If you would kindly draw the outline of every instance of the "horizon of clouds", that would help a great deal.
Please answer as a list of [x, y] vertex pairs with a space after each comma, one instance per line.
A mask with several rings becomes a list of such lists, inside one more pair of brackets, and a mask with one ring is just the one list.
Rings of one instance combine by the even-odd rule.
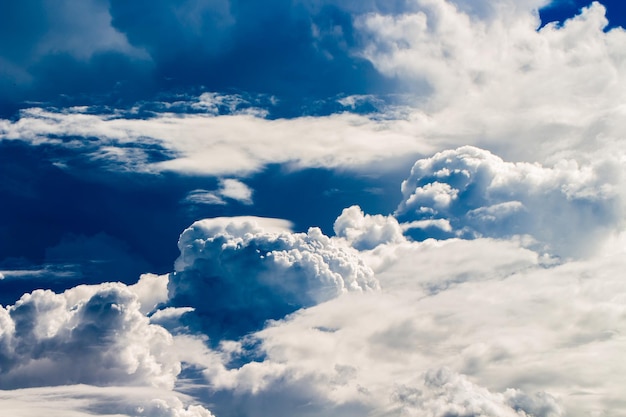
[[[297, 311], [283, 319], [272, 320], [244, 338], [224, 339], [215, 332], [209, 349], [204, 331], [198, 333], [192, 322], [180, 318], [204, 310], [206, 324], [219, 319], [220, 310], [205, 309], [212, 282], [179, 275], [143, 276], [136, 286], [108, 283], [77, 287], [59, 295], [44, 290], [25, 295], [14, 305], [3, 309], [2, 356], [7, 359], [19, 354], [21, 359], [12, 361], [14, 369], [0, 377], [4, 389], [59, 385], [61, 391], [71, 390], [66, 384], [153, 386], [172, 391], [174, 378], [196, 368], [202, 375], [177, 385], [179, 390], [193, 392], [185, 408], [198, 402], [212, 405], [211, 412], [228, 416], [233, 402], [247, 415], [265, 415], [305, 403], [311, 415], [323, 415], [329, 408], [347, 415], [443, 415], [447, 412], [481, 412], [486, 415], [528, 415], [539, 416], [580, 415], [595, 410], [612, 416], [611, 408], [620, 409], [621, 372], [615, 372], [623, 341], [623, 298], [626, 294], [619, 272], [623, 266], [623, 233], [620, 245], [586, 260], [557, 263], [519, 245], [524, 242], [486, 239], [412, 242], [397, 234], [393, 240], [376, 232], [381, 219], [361, 222], [362, 234], [372, 234], [369, 247], [358, 254], [373, 269], [382, 291], [348, 293]], [[201, 235], [222, 243], [224, 230], [250, 237], [250, 243], [228, 243], [242, 255], [224, 254], [228, 262], [213, 260], [230, 269], [250, 266], [247, 246], [259, 247], [247, 230], [276, 230], [274, 236], [297, 242], [298, 234], [290, 236], [287, 223], [277, 220], [224, 218], [209, 220]], [[178, 270], [192, 262], [202, 266], [207, 256], [189, 246], [204, 247], [206, 241], [183, 236]], [[73, 363], [107, 363], [107, 375], [80, 366], [75, 373], [53, 373], [55, 364], [65, 367], [61, 353], [71, 354]], [[128, 404], [124, 415], [141, 416], [145, 401], [127, 397], [121, 405]], [[277, 305], [259, 300], [251, 310], [255, 314], [271, 314]], [[177, 298], [172, 279], [176, 287], [184, 283], [187, 293], [206, 296]], [[329, 239], [337, 249], [352, 242], [338, 237]], [[226, 274], [202, 267], [199, 272], [217, 276]], [[230, 322], [231, 328], [247, 329], [245, 322]], [[579, 366], [580, 361], [594, 360], [595, 366]], [[70, 348], [82, 345], [80, 356]], [[282, 267], [300, 269], [297, 262]], [[294, 259], [308, 259], [296, 252]]]
[[[173, 101], [77, 106], [27, 106], [14, 118], [0, 120], [0, 143], [16, 142], [45, 154], [59, 171], [70, 176], [89, 171], [102, 183], [135, 179], [140, 186], [175, 175], [190, 182], [169, 204], [192, 211], [210, 208], [213, 218], [192, 220], [179, 230], [179, 257], [166, 273], [149, 271], [123, 283], [113, 274], [59, 291], [29, 290], [17, 300], [0, 307], [0, 396], [14, 415], [214, 417], [281, 415], [412, 416], [618, 417], [626, 411], [624, 367], [626, 286], [621, 278], [626, 259], [625, 202], [624, 91], [626, 31], [619, 27], [608, 29], [604, 6], [595, 2], [564, 23], [540, 26], [537, 11], [547, 1], [373, 1], [296, 2], [298, 7], [275, 0], [276, 12], [300, 29], [302, 16], [313, 16], [309, 32], [295, 32], [314, 44], [319, 56], [302, 61], [335, 60], [342, 75], [352, 74], [345, 66], [352, 58], [404, 92], [357, 91], [358, 78], [341, 94], [327, 94], [317, 104], [329, 112], [282, 115], [281, 97], [223, 92], [187, 92]], [[201, 2], [187, 2], [167, 16], [167, 1], [161, 1], [132, 28], [141, 6], [86, 2], [84, 8], [101, 40], [84, 47], [74, 42], [84, 27], [68, 25], [56, 40], [59, 55], [92, 63], [107, 50], [148, 65], [171, 65], [176, 58], [173, 42], [185, 40], [180, 56], [188, 56], [200, 40], [208, 40], [192, 69], [209, 56], [222, 57], [218, 44], [242, 44], [236, 25], [254, 20], [254, 7], [224, 1], [204, 9]], [[312, 168], [368, 178], [394, 172], [400, 194], [388, 213], [370, 212], [353, 203], [332, 215], [333, 235], [310, 224], [307, 233], [294, 231], [294, 221], [266, 216], [235, 216], [243, 208], [252, 214], [268, 185], [254, 178], [268, 166], [276, 166], [285, 178]], [[125, 241], [96, 230], [70, 235], [45, 251], [45, 261], [113, 264], [133, 272], [147, 264]], [[29, 66], [49, 53], [33, 37], [31, 54], [12, 50], [14, 60]], [[132, 217], [121, 225], [156, 247], [177, 242], [161, 242], [132, 228]], [[61, 8], [48, 18], [52, 29], [64, 19]], [[37, 188], [8, 184], [30, 198]], [[171, 39], [150, 25], [156, 21], [170, 29]], [[296, 195], [285, 195], [276, 204], [295, 204]], [[275, 19], [269, 8], [257, 21]], [[189, 32], [179, 32], [178, 22], [188, 22]], [[156, 198], [142, 206], [148, 214]], [[258, 71], [270, 71], [279, 59]]]

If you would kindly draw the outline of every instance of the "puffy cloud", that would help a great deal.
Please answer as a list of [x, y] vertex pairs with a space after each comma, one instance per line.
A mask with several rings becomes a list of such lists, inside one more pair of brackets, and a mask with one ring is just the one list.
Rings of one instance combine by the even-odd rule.
[[352, 206], [343, 210], [341, 214], [336, 220], [334, 224], [334, 231], [337, 236], [346, 239], [352, 246], [358, 250], [365, 250], [372, 249], [381, 244], [390, 243], [398, 243], [405, 240], [401, 227], [395, 218], [389, 216], [364, 214], [359, 206]]
[[67, 386], [31, 388], [6, 391], [0, 391], [0, 397], [3, 403], [3, 410], [13, 416], [26, 417], [37, 417], [43, 415], [54, 417], [87, 417], [98, 415], [129, 417], [209, 417], [213, 416], [207, 409], [199, 405], [185, 405], [193, 402], [190, 398], [182, 394], [169, 391], [143, 387], [101, 387], [82, 385], [69, 385]]
[[212, 336], [218, 336], [222, 333], [237, 336], [260, 327], [267, 319], [278, 319], [298, 309], [329, 300], [346, 292], [364, 292], [378, 289], [378, 284], [371, 269], [365, 265], [354, 250], [336, 245], [317, 228], [312, 228], [306, 233], [276, 232], [276, 227], [264, 228], [262, 223], [284, 225], [278, 221], [243, 217], [200, 220], [184, 231], [179, 240], [180, 257], [176, 261], [175, 272], [171, 274], [169, 287], [173, 305], [179, 306], [192, 306], [203, 321], [201, 325]]
[[163, 297], [164, 283], [162, 278], [145, 276], [133, 287], [111, 283], [94, 286], [78, 286], [61, 294], [40, 290], [24, 295], [13, 305], [1, 309], [2, 322], [0, 340], [0, 387], [11, 388], [72, 384], [82, 383], [97, 385], [141, 385], [172, 388], [181, 364], [168, 352], [172, 342], [171, 335], [163, 328], [151, 324], [141, 311], [151, 310]]
[[469, 236], [510, 237], [516, 235], [529, 235], [545, 246], [544, 250], [567, 256], [583, 254], [595, 248], [598, 241], [622, 226], [623, 220], [622, 209], [623, 205], [619, 187], [621, 179], [607, 166], [580, 166], [574, 161], [563, 160], [550, 168], [535, 164], [506, 162], [487, 151], [465, 145], [458, 149], [441, 152], [430, 158], [418, 160], [412, 168], [410, 176], [402, 184], [403, 200], [395, 213], [400, 219], [417, 221], [433, 219], [448, 221], [451, 226], [450, 235]]
[[[214, 411], [228, 414], [229, 404], [237, 403], [242, 413], [249, 416], [264, 416], [283, 409], [297, 415], [319, 416], [337, 413], [344, 415], [444, 415], [583, 416], [594, 413], [614, 415], [625, 406], [620, 396], [624, 384], [621, 362], [624, 290], [619, 272], [624, 265], [623, 246], [613, 255], [548, 267], [539, 265], [527, 250], [508, 242], [479, 240], [461, 242], [464, 247], [445, 242], [435, 247], [420, 243], [404, 243], [394, 263], [377, 269], [384, 291], [347, 295], [297, 312], [252, 335], [262, 353], [261, 359], [224, 372], [208, 371], [204, 374], [217, 393]], [[456, 275], [459, 279], [432, 292], [430, 283], [439, 280], [441, 284]]]
[[[382, 73], [401, 82], [405, 88], [415, 92], [412, 116], [416, 131], [421, 137], [444, 144], [444, 149], [469, 144], [479, 146], [516, 160], [544, 161], [549, 160], [553, 163], [564, 157], [586, 160], [613, 152], [623, 156], [624, 148], [620, 140], [624, 127], [623, 119], [624, 75], [626, 32], [620, 28], [602, 31], [607, 23], [604, 6], [595, 2], [562, 25], [549, 24], [538, 30], [539, 20], [535, 9], [541, 2], [500, 1], [491, 3], [458, 1], [427, 0], [415, 2], [416, 8], [393, 14], [371, 13], [357, 17], [355, 25], [367, 40], [362, 52]], [[472, 11], [474, 3], [480, 9], [491, 10], [486, 13]]]
[[478, 415], [488, 417], [556, 417], [566, 415], [554, 398], [547, 393], [540, 393], [533, 395], [528, 395], [518, 390], [509, 389], [502, 393], [494, 393], [471, 382], [466, 376], [455, 373], [446, 368], [426, 371], [423, 380], [423, 385], [417, 387], [401, 385], [396, 388], [392, 396], [396, 409], [394, 414], [405, 416], [422, 416], [435, 417], [473, 415]]

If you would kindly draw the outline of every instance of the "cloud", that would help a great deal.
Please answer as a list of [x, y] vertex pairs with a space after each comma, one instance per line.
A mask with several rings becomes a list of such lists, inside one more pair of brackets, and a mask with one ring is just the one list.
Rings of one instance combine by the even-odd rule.
[[457, 374], [445, 368], [430, 370], [424, 374], [423, 385], [418, 387], [399, 385], [391, 396], [398, 408], [395, 413], [405, 416], [424, 416], [433, 417], [473, 415], [500, 417], [511, 416], [557, 417], [565, 414], [554, 398], [548, 394], [543, 393], [528, 395], [518, 390], [510, 389], [501, 394], [492, 392], [471, 382], [466, 376]]
[[341, 214], [336, 220], [334, 224], [334, 229], [336, 236], [347, 239], [350, 245], [358, 250], [365, 250], [372, 249], [379, 245], [387, 243], [398, 243], [406, 240], [402, 234], [402, 229], [395, 218], [387, 216], [364, 214], [359, 206], [352, 206], [343, 210]]
[[619, 139], [624, 128], [622, 103], [625, 91], [619, 80], [624, 77], [623, 46], [626, 41], [626, 32], [619, 27], [604, 33], [606, 22], [604, 7], [596, 1], [560, 26], [549, 24], [538, 30], [537, 2], [492, 2], [489, 13], [472, 13], [468, 2], [416, 1], [417, 9], [393, 14], [371, 13], [356, 17], [355, 26], [367, 39], [361, 53], [382, 73], [398, 81], [407, 89], [414, 92], [412, 117], [419, 135], [443, 144], [445, 149], [470, 144], [490, 150], [511, 159], [554, 163], [563, 157], [588, 160], [612, 153], [624, 155], [624, 149]]
[[246, 205], [250, 205], [253, 203], [252, 198], [253, 191], [244, 183], [236, 179], [227, 178], [229, 179], [222, 179], [219, 181], [220, 189], [213, 191], [209, 191], [201, 189], [192, 190], [187, 196], [184, 201], [185, 203], [194, 204], [219, 205], [226, 205], [227, 203], [224, 198], [230, 199]]
[[[471, 241], [399, 244], [395, 261], [376, 269], [383, 291], [351, 294], [298, 311], [252, 335], [262, 353], [262, 359], [229, 370], [227, 375], [207, 369], [205, 376], [217, 392], [214, 412], [230, 410], [229, 404], [236, 403], [246, 416], [263, 416], [279, 410], [292, 410], [293, 414], [314, 416], [340, 412], [344, 415], [443, 415], [582, 416], [595, 412], [613, 415], [624, 407], [620, 391], [623, 384], [622, 372], [617, 368], [623, 343], [621, 338], [624, 288], [620, 283], [619, 272], [623, 265], [623, 247], [617, 248], [619, 253], [553, 266], [541, 265], [535, 254], [510, 242], [479, 239]], [[439, 291], [430, 291], [436, 282]]]
[[469, 237], [478, 236], [506, 238], [518, 235], [529, 235], [536, 240], [541, 250], [566, 256], [577, 256], [595, 249], [597, 243], [623, 226], [623, 206], [619, 175], [607, 174], [606, 166], [580, 166], [574, 161], [563, 160], [550, 168], [535, 164], [506, 162], [487, 151], [465, 145], [458, 149], [441, 152], [430, 158], [418, 160], [413, 167], [410, 176], [402, 184], [403, 200], [395, 213], [400, 219], [408, 221], [446, 221], [451, 225], [450, 235]]
[[[406, 121], [392, 123], [399, 131], [388, 129], [386, 121], [377, 121], [368, 117], [345, 113], [317, 118], [309, 117], [270, 120], [254, 115], [237, 113], [232, 115], [216, 116], [204, 114], [188, 114], [158, 113], [155, 118], [141, 119], [84, 113], [80, 108], [61, 113], [37, 109], [31, 109], [23, 112], [18, 121], [0, 120], [0, 139], [19, 139], [35, 144], [68, 147], [86, 152], [93, 161], [103, 163], [113, 169], [146, 172], [174, 172], [217, 176], [249, 174], [258, 171], [267, 164], [278, 163], [300, 168], [313, 167], [348, 168], [356, 169], [377, 162], [379, 168], [384, 168], [391, 160], [404, 159], [410, 154], [433, 149], [401, 131], [411, 127]], [[56, 135], [73, 139], [64, 142], [52, 137]], [[75, 139], [85, 137], [95, 138], [93, 143]], [[162, 153], [156, 161], [150, 156], [156, 152]]]
[[13, 305], [1, 308], [2, 332], [0, 336], [0, 384], [4, 389], [73, 384], [110, 385], [139, 385], [172, 388], [180, 369], [180, 363], [168, 352], [172, 342], [171, 335], [161, 327], [151, 324], [142, 312], [152, 310], [156, 304], [163, 301], [164, 283], [162, 279], [152, 276], [144, 276], [135, 287], [127, 287], [122, 284], [109, 283], [92, 286], [78, 286], [58, 295], [48, 290], [38, 290], [24, 295]]
[[247, 185], [240, 181], [235, 179], [224, 179], [220, 181], [220, 194], [227, 198], [235, 200], [244, 204], [252, 204], [252, 191]]
[[[94, 32], [106, 35], [90, 49], [73, 43], [84, 29], [69, 25], [64, 33], [33, 68], [23, 66], [34, 49], [14, 47], [3, 55], [14, 80], [66, 79], [85, 73], [74, 89], [87, 84], [95, 64], [115, 71], [98, 89], [125, 72], [129, 83], [148, 73], [179, 87], [214, 78], [215, 85], [248, 88], [268, 83], [267, 89], [295, 96], [308, 89], [327, 96], [356, 71], [374, 67], [378, 73], [364, 71], [329, 101], [355, 110], [374, 102], [379, 113], [338, 113], [315, 118], [296, 105], [291, 119], [278, 117], [270, 109], [243, 104], [239, 97], [197, 91], [175, 103], [144, 103], [135, 107], [30, 109], [0, 123], [0, 140], [30, 144], [70, 172], [77, 154], [107, 173], [150, 173], [149, 178], [166, 178], [171, 172], [224, 178], [215, 190], [187, 187], [176, 196], [176, 205], [186, 195], [190, 202], [252, 201], [251, 189], [239, 179], [275, 163], [291, 169], [320, 167], [372, 176], [399, 169], [398, 160], [419, 158], [402, 187], [402, 200], [394, 216], [364, 213], [357, 205], [346, 208], [335, 222], [335, 237], [324, 236], [318, 228], [295, 234], [289, 221], [259, 218], [217, 218], [196, 222], [179, 236], [180, 256], [171, 275], [144, 275], [133, 287], [118, 283], [76, 287], [62, 293], [34, 290], [0, 311], [0, 382], [3, 407], [14, 415], [100, 415], [192, 417], [216, 415], [373, 416], [618, 416], [623, 411], [625, 310], [623, 209], [624, 121], [624, 30], [605, 31], [604, 8], [596, 2], [562, 25], [537, 26], [536, 1], [441, 1], [392, 2], [339, 0], [332, 2], [270, 2], [273, 7], [219, 2], [209, 10], [198, 2], [157, 2], [147, 10], [139, 3], [111, 2], [107, 13], [95, 13]], [[49, 250], [49, 254], [117, 253], [124, 246], [93, 231]], [[380, 74], [409, 94], [395, 102], [359, 86], [367, 79], [383, 85]], [[26, 180], [2, 186], [28, 201], [36, 187]], [[148, 51], [155, 67], [141, 67], [126, 48]], [[44, 78], [59, 62], [72, 63], [61, 78]], [[49, 221], [27, 213], [32, 230]], [[146, 230], [137, 238], [153, 245], [155, 235]], [[301, 83], [309, 75], [334, 83]]]
[[37, 417], [43, 414], [53, 417], [87, 417], [97, 415], [132, 417], [148, 416], [153, 417], [209, 417], [213, 416], [207, 409], [199, 405], [185, 405], [193, 401], [185, 395], [168, 391], [142, 387], [99, 387], [83, 385], [70, 385], [66, 386], [33, 388], [7, 391], [0, 391], [0, 398], [3, 402], [4, 410], [12, 416], [27, 417]]
[[336, 245], [317, 228], [312, 228], [306, 233], [292, 233], [284, 231], [284, 222], [270, 219], [243, 218], [208, 219], [197, 222], [183, 232], [179, 240], [180, 255], [175, 264], [176, 271], [171, 274], [169, 287], [171, 302], [174, 306], [191, 306], [202, 321], [201, 326], [211, 337], [238, 336], [261, 327], [266, 320], [280, 318], [300, 308], [314, 305], [329, 300], [347, 292], [371, 291], [379, 288], [371, 270], [363, 262], [354, 250]]

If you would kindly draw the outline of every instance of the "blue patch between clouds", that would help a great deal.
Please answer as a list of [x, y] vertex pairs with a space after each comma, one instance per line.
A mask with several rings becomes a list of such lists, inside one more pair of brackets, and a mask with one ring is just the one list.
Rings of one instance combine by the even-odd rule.
[[[539, 12], [542, 27], [551, 22], [556, 22], [561, 26], [564, 21], [577, 15], [583, 7], [588, 7], [592, 2], [588, 0], [553, 0], [550, 4], [545, 7], [540, 9]], [[603, 0], [599, 2], [604, 5], [607, 11], [606, 14], [609, 23], [605, 30], [606, 31], [616, 27], [626, 27], [626, 3], [622, 0]]]

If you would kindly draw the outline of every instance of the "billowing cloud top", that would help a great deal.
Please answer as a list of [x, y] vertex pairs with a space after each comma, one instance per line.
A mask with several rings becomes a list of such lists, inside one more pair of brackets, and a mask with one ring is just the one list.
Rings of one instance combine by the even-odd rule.
[[506, 162], [487, 151], [469, 146], [456, 149], [438, 153], [432, 157], [417, 161], [413, 167], [410, 176], [402, 184], [403, 199], [397, 210], [397, 214], [402, 220], [444, 219], [452, 225], [453, 230], [443, 231], [453, 236], [474, 237], [478, 236], [497, 237], [510, 237], [516, 235], [531, 235], [544, 250], [565, 256], [582, 254], [595, 247], [595, 243], [620, 226], [623, 222], [621, 192], [611, 167], [580, 166], [574, 161], [562, 160], [550, 169], [537, 164]]
[[245, 217], [241, 218], [222, 218], [198, 221], [183, 232], [179, 240], [180, 257], [176, 260], [176, 272], [171, 274], [169, 287], [172, 304], [179, 306], [193, 306], [196, 314], [203, 316], [203, 325], [212, 337], [223, 332], [235, 335], [259, 328], [265, 320], [282, 318], [288, 313], [329, 300], [346, 292], [359, 292], [376, 290], [380, 287], [370, 268], [366, 266], [353, 249], [337, 246], [317, 228], [312, 228], [306, 233], [292, 233], [282, 230], [286, 223], [276, 220]]

